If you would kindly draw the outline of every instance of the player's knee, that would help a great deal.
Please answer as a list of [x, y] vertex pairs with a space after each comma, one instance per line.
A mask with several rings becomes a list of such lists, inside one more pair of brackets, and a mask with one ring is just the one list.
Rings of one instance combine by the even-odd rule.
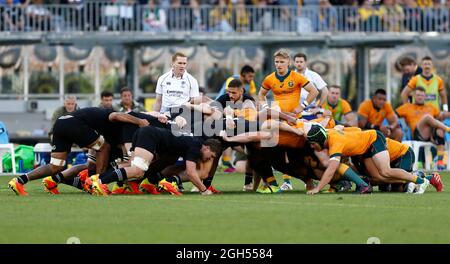
[[100, 151], [104, 149], [105, 141], [104, 137], [100, 135], [98, 139], [94, 142], [90, 148], [91, 148], [96, 151]]
[[383, 168], [379, 170], [380, 175], [385, 178], [391, 178], [392, 174], [391, 176], [391, 169], [389, 168]]
[[435, 118], [430, 115], [431, 114], [426, 114], [421, 118], [424, 120], [430, 120]]
[[127, 177], [130, 178], [134, 178], [134, 179], [138, 178], [142, 178], [145, 173], [143, 170], [135, 166], [130, 166], [127, 172]]
[[52, 164], [48, 164], [45, 166], [49, 166], [50, 169], [52, 174], [55, 174], [64, 170], [64, 166], [59, 166]]
[[61, 158], [51, 157], [50, 160], [50, 168], [53, 170], [59, 170], [58, 172], [62, 170], [66, 164], [66, 160]]
[[131, 165], [133, 169], [133, 174], [136, 175], [138, 176], [136, 177], [142, 177], [146, 170], [147, 172], [149, 165], [149, 161], [146, 160], [140, 157], [135, 156], [131, 162]]

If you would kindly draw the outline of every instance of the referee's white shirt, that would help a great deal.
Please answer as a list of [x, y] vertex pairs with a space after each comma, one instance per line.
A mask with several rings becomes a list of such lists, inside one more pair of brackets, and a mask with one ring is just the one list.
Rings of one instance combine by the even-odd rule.
[[176, 78], [173, 74], [172, 69], [170, 71], [162, 75], [158, 79], [156, 89], [156, 93], [162, 95], [161, 113], [168, 111], [170, 107], [175, 107], [180, 106], [190, 100], [190, 98], [199, 96], [199, 88], [197, 80], [193, 76], [186, 72], [185, 72], [181, 78]]
[[[315, 72], [306, 68], [304, 73], [302, 73], [319, 91], [328, 85], [325, 82], [318, 73]], [[305, 101], [307, 97], [309, 93], [309, 92], [302, 88], [301, 93], [300, 103], [303, 103], [304, 99]], [[315, 99], [318, 100], [318, 99], [319, 98]]]

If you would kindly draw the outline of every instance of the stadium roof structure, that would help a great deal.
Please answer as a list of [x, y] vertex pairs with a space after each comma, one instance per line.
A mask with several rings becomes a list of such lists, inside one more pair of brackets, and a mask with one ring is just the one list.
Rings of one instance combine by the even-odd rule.
[[20, 33], [6, 33], [0, 35], [0, 45], [22, 45], [42, 43], [54, 45], [91, 44], [97, 45], [114, 44], [118, 44], [135, 46], [146, 45], [208, 45], [212, 44], [245, 46], [246, 45], [289, 46], [296, 46], [300, 45], [311, 46], [342, 47], [342, 48], [359, 46], [374, 47], [392, 47], [409, 44], [424, 45], [438, 43], [450, 43], [450, 34], [433, 32], [423, 33], [414, 32], [390, 33], [386, 32], [374, 33], [355, 32], [343, 33], [324, 33], [304, 34], [283, 32], [232, 34], [222, 33], [174, 32], [159, 34], [148, 32], [36, 32], [30, 32], [26, 34]]

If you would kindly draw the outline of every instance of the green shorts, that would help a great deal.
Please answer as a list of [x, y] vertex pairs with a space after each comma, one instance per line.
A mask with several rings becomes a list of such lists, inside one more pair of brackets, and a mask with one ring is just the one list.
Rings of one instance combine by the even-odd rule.
[[395, 160], [391, 162], [391, 168], [399, 168], [404, 170], [408, 172], [412, 172], [413, 168], [413, 165], [415, 161], [415, 155], [412, 148], [410, 147], [409, 147], [407, 152], [403, 155]]
[[378, 153], [387, 150], [386, 141], [386, 139], [382, 132], [377, 130], [376, 132], [377, 136], [376, 140], [373, 142], [371, 146], [367, 152], [363, 154], [363, 158], [370, 158], [377, 154]]
[[235, 164], [239, 161], [246, 161], [247, 159], [247, 155], [244, 153], [242, 153], [238, 151], [237, 150], [235, 154], [235, 158], [233, 164], [233, 165], [237, 165]]

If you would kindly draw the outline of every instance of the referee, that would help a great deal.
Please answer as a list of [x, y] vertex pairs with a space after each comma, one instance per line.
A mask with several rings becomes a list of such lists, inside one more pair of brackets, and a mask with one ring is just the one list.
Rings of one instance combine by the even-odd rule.
[[190, 101], [192, 98], [199, 97], [199, 87], [196, 79], [186, 71], [187, 61], [187, 56], [177, 51], [172, 57], [172, 69], [158, 78], [156, 89], [156, 101], [154, 106], [154, 110], [162, 114], [159, 118], [161, 122], [163, 118], [167, 118], [163, 115], [174, 118], [173, 114], [179, 114], [179, 108], [184, 104]]

